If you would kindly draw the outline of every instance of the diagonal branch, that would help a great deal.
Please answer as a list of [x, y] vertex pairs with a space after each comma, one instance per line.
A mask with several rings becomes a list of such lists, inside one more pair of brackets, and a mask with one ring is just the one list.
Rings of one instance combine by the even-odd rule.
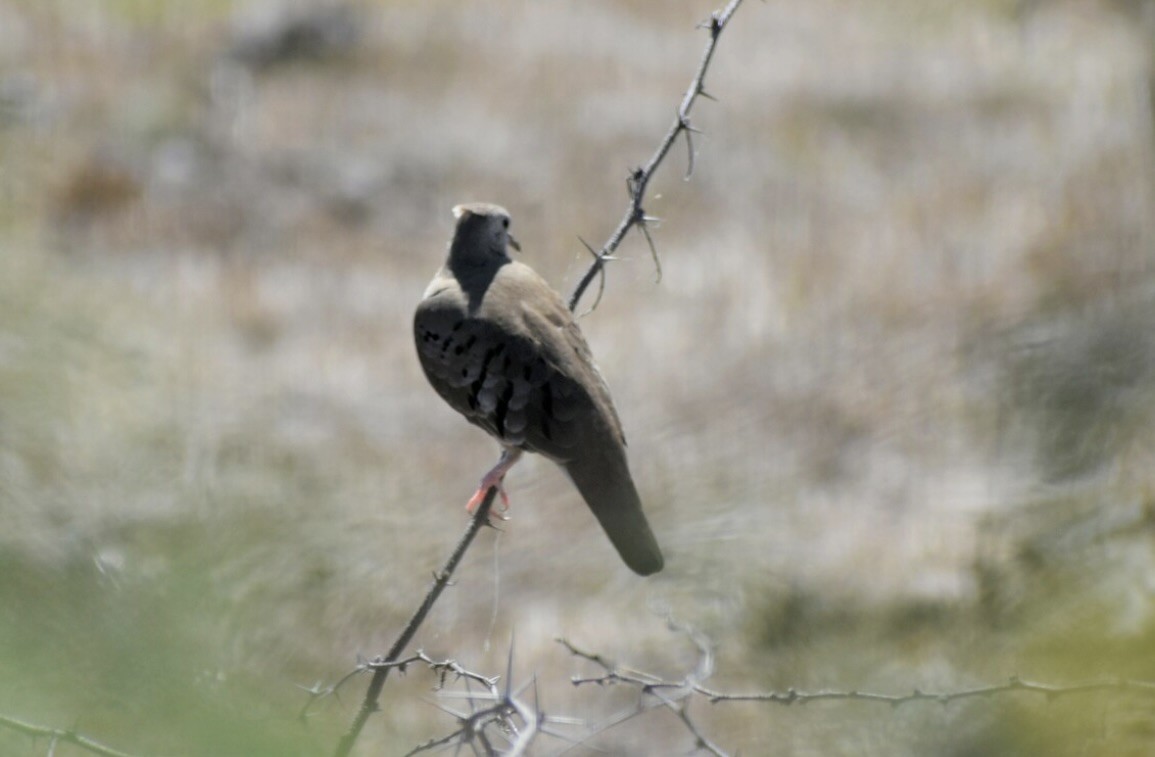
[[704, 80], [721, 34], [742, 0], [730, 0], [723, 10], [714, 12], [702, 26], [708, 31], [709, 37], [697, 70], [677, 109], [673, 123], [647, 163], [631, 172], [627, 184], [630, 200], [624, 216], [576, 287], [569, 301], [569, 310], [574, 311], [589, 285], [604, 267], [632, 228], [638, 226], [645, 234], [657, 267], [659, 281], [661, 277], [661, 269], [653, 243], [648, 234], [647, 224], [655, 219], [648, 217], [643, 208], [649, 182], [679, 136], [685, 133], [690, 156], [686, 177], [690, 178], [693, 168], [693, 148], [691, 134], [697, 131], [691, 124], [690, 113], [698, 97], [713, 99], [704, 89]]
[[390, 663], [395, 663], [414, 636], [435, 602], [449, 583], [453, 574], [465, 553], [482, 526], [489, 523], [489, 513], [498, 489], [491, 486], [476, 511], [461, 539], [441, 570], [435, 575], [434, 582], [421, 604], [393, 645], [386, 656], [372, 661], [373, 675], [360, 708], [348, 730], [340, 740], [334, 753], [335, 757], [347, 757], [370, 715], [377, 711], [380, 694], [389, 673], [393, 668]]
[[[648, 162], [631, 173], [627, 184], [630, 196], [630, 204], [620, 224], [598, 253], [589, 248], [595, 259], [577, 286], [569, 302], [569, 309], [573, 311], [593, 279], [599, 275], [631, 228], [639, 227], [649, 246], [660, 280], [661, 266], [648, 225], [658, 220], [646, 215], [643, 204], [650, 180], [680, 135], [685, 134], [690, 155], [686, 178], [692, 173], [694, 160], [691, 136], [695, 131], [690, 122], [690, 113], [699, 96], [712, 99], [704, 88], [704, 80], [721, 33], [742, 1], [730, 0], [723, 10], [713, 12], [704, 26], [708, 30], [709, 38], [697, 70], [677, 109], [674, 122]], [[373, 677], [357, 714], [335, 750], [335, 757], [347, 757], [369, 717], [378, 707], [378, 701], [389, 671], [398, 666], [398, 659], [449, 581], [450, 577], [482, 524], [486, 523], [496, 489], [491, 487], [464, 535], [419, 608], [386, 656], [374, 660], [360, 669], [373, 670]], [[521, 715], [526, 729], [514, 745], [514, 752], [523, 750], [541, 725], [541, 715], [532, 716], [518, 704], [506, 704]], [[315, 691], [313, 695], [328, 693]]]

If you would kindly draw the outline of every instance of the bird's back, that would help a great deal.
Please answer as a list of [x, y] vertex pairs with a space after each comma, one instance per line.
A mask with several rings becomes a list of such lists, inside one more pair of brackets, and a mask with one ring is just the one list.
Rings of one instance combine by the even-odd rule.
[[443, 268], [430, 285], [413, 318], [420, 363], [433, 388], [456, 410], [509, 447], [540, 453], [564, 466], [626, 563], [635, 571], [645, 575], [662, 569], [662, 556], [647, 522], [627, 464], [624, 435], [607, 387], [595, 365], [586, 342], [562, 299], [529, 266], [508, 259], [493, 270]]

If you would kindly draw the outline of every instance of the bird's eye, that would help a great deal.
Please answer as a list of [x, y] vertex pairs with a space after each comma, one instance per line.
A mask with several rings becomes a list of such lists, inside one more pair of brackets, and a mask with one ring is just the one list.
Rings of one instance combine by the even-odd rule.
[[503, 228], [508, 229], [510, 225], [510, 221], [509, 217], [504, 217], [503, 216], [502, 221]]

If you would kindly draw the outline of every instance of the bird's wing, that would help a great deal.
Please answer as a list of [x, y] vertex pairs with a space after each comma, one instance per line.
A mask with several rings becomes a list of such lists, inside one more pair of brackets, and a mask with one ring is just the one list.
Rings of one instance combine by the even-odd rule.
[[452, 407], [505, 444], [537, 452], [560, 462], [573, 458], [575, 446], [584, 443], [622, 443], [620, 426], [606, 387], [591, 359], [587, 344], [558, 295], [527, 266], [515, 263], [504, 265], [471, 312], [469, 300], [459, 282], [450, 273], [430, 287], [430, 293], [418, 306], [414, 321], [419, 360], [432, 386]]

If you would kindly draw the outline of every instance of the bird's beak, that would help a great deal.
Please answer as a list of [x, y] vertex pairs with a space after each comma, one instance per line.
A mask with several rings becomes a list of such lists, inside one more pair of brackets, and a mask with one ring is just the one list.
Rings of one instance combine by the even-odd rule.
[[521, 251], [520, 245], [515, 238], [511, 235], [507, 235], [508, 239], [509, 245], [519, 252]]

